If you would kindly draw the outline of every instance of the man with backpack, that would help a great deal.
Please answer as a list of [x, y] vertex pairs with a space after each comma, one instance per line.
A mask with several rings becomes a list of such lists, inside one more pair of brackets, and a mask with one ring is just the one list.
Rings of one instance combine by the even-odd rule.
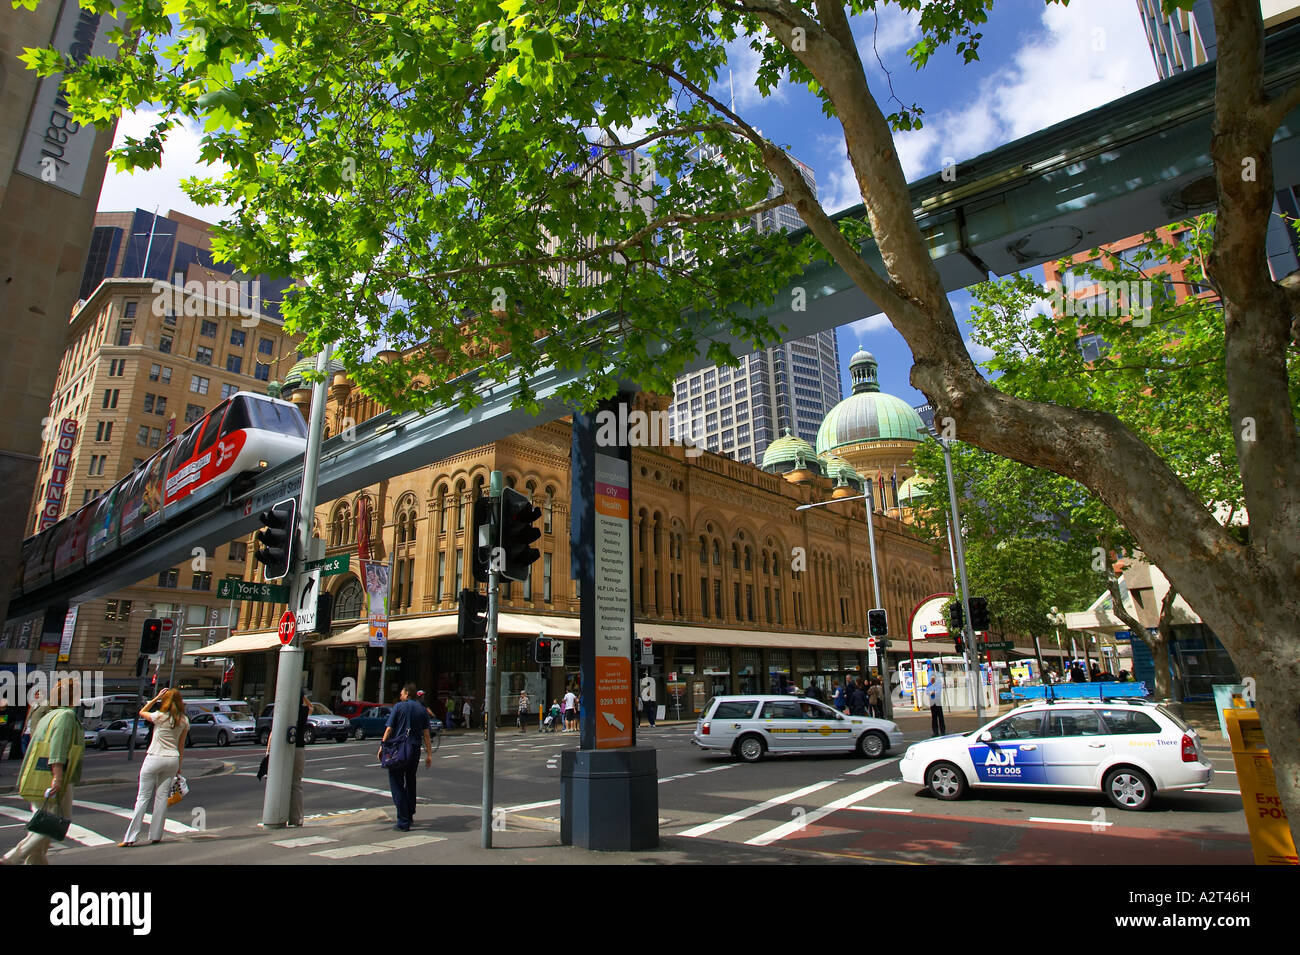
[[409, 831], [414, 815], [416, 799], [416, 780], [420, 751], [419, 734], [422, 733], [426, 756], [426, 768], [431, 768], [433, 753], [428, 712], [424, 706], [415, 699], [416, 685], [408, 682], [401, 691], [400, 700], [391, 710], [380, 745], [379, 754], [380, 763], [388, 769], [391, 790], [397, 813], [397, 823], [393, 828], [397, 831]]

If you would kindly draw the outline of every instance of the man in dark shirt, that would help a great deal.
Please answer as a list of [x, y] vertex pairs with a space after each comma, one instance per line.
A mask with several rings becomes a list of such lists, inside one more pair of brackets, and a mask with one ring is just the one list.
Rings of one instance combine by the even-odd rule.
[[[426, 768], [432, 768], [432, 745], [428, 712], [422, 704], [416, 701], [416, 685], [408, 682], [402, 689], [399, 702], [391, 710], [379, 750], [379, 756], [382, 762], [385, 741], [400, 738], [408, 733], [417, 738], [422, 733], [426, 756]], [[416, 801], [416, 775], [419, 759], [418, 744], [413, 759], [405, 765], [389, 767], [390, 787], [397, 814], [396, 831], [408, 831], [411, 827]]]

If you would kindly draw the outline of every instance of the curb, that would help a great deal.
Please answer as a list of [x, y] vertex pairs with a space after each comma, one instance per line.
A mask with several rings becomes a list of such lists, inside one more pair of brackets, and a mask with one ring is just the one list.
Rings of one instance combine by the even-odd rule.
[[[138, 781], [138, 774], [130, 777], [108, 777], [84, 779], [77, 783], [76, 790], [91, 786], [128, 785]], [[217, 765], [195, 775], [186, 776], [188, 778], [202, 778], [228, 774], [234, 772], [237, 767], [233, 762], [208, 760], [203, 762], [213, 762]], [[0, 795], [9, 795], [17, 791], [17, 782], [13, 784], [0, 789]]]

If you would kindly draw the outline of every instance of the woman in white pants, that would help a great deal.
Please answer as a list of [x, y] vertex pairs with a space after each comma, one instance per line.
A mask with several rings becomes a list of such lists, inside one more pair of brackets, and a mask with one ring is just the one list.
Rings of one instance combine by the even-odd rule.
[[[180, 691], [169, 689], [153, 697], [140, 712], [140, 717], [153, 722], [153, 736], [140, 772], [138, 794], [133, 816], [120, 847], [133, 847], [140, 835], [144, 816], [153, 804], [150, 828], [150, 844], [161, 842], [165, 827], [167, 804], [174, 778], [180, 773], [189, 725]], [[158, 711], [151, 709], [157, 704]]]

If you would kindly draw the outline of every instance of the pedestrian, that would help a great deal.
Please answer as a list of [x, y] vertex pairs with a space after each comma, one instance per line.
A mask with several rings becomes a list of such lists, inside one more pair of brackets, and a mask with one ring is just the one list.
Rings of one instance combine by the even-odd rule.
[[39, 689], [33, 689], [23, 726], [21, 738], [22, 753], [25, 755], [30, 744], [31, 739], [41, 720], [52, 708], [45, 702]]
[[151, 807], [150, 844], [161, 843], [165, 829], [166, 813], [174, 781], [181, 771], [189, 725], [180, 691], [168, 689], [156, 694], [139, 712], [139, 717], [153, 724], [152, 737], [139, 775], [137, 796], [133, 815], [119, 847], [134, 847], [141, 833], [145, 814]]
[[472, 707], [470, 698], [467, 697], [463, 703], [462, 710], [463, 724], [464, 728], [468, 730], [471, 726], [472, 718]]
[[526, 719], [530, 706], [529, 698], [526, 689], [521, 689], [517, 703], [517, 723], [521, 733], [526, 733]]
[[841, 712], [845, 712], [845, 696], [844, 691], [838, 681], [833, 681], [831, 699], [833, 708]]
[[551, 732], [558, 732], [562, 730], [563, 711], [559, 702], [558, 698], [553, 698], [549, 714], [548, 720]]
[[578, 702], [576, 696], [570, 688], [566, 692], [563, 698], [564, 718], [564, 731], [569, 732], [574, 731], [577, 726], [577, 708]]
[[860, 682], [852, 688], [849, 697], [849, 711], [850, 715], [859, 716], [866, 716], [866, 695]]
[[655, 727], [657, 708], [655, 692], [655, 681], [647, 670], [640, 683], [640, 698], [643, 712], [651, 727]]
[[[66, 819], [71, 817], [74, 789], [80, 778], [81, 759], [84, 753], [84, 733], [74, 709], [80, 702], [79, 687], [75, 678], [65, 678], [54, 685], [47, 708], [39, 724], [33, 727], [30, 743], [19, 772], [18, 795], [28, 800], [34, 814], [44, 808]], [[31, 832], [0, 859], [0, 864], [48, 864], [47, 853], [52, 837]]]
[[943, 683], [941, 673], [937, 668], [930, 672], [930, 680], [926, 688], [927, 698], [930, 707], [932, 722], [932, 736], [941, 736], [946, 735], [946, 726], [943, 709]]
[[[396, 810], [397, 820], [394, 831], [409, 831], [412, 825], [417, 795], [416, 780], [420, 751], [418, 735], [422, 734], [426, 757], [426, 768], [432, 767], [432, 747], [427, 710], [414, 699], [416, 692], [415, 684], [409, 683], [402, 688], [399, 702], [392, 707], [380, 744], [379, 757], [382, 763], [385, 752], [385, 742], [407, 740], [405, 744], [409, 750], [409, 758], [388, 768], [390, 787]], [[414, 742], [408, 737], [418, 737]]]
[[810, 699], [818, 701], [822, 699], [819, 682], [813, 678], [810, 682], [805, 692], [805, 696]]
[[872, 680], [869, 687], [867, 694], [868, 711], [871, 716], [878, 718], [883, 718], [884, 714], [883, 709], [883, 688], [879, 680]]

